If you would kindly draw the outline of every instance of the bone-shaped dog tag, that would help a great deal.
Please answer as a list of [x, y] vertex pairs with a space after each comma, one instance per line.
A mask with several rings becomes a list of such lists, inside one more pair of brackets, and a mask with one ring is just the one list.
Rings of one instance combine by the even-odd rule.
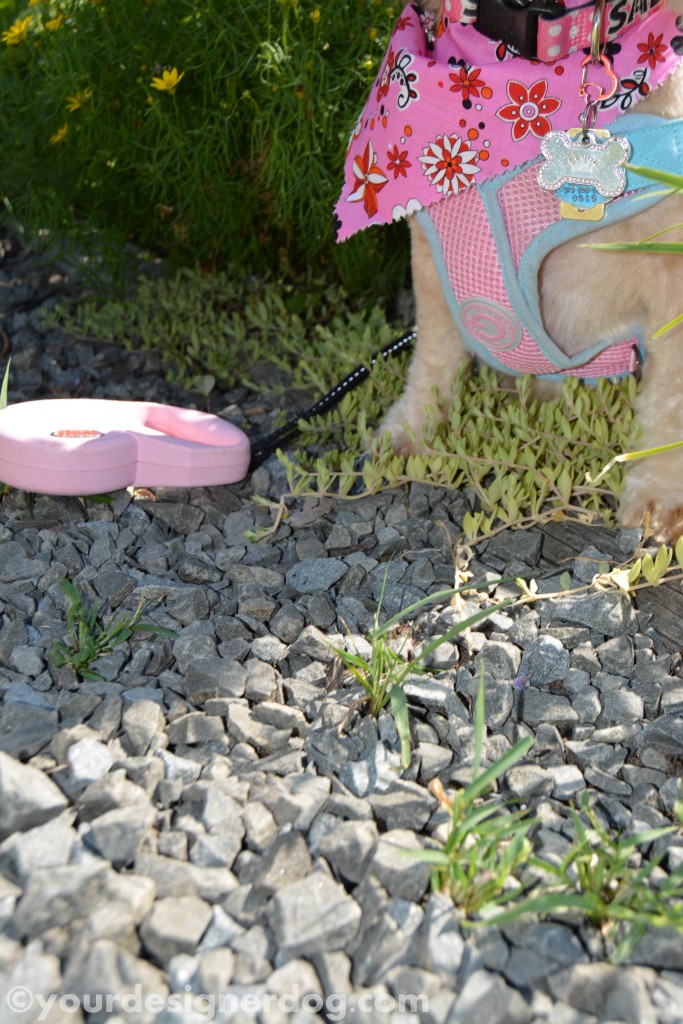
[[560, 214], [562, 218], [598, 221], [604, 216], [605, 201], [621, 195], [626, 187], [626, 176], [623, 166], [631, 152], [630, 142], [619, 136], [612, 137], [607, 130], [574, 128], [566, 132], [554, 131], [545, 136], [540, 146], [545, 161], [538, 170], [538, 181], [542, 187], [555, 193], [561, 201]]
[[605, 199], [612, 199], [622, 194], [626, 186], [626, 174], [623, 166], [632, 151], [628, 140], [619, 136], [612, 137], [605, 129], [589, 129], [585, 134], [580, 127], [566, 131], [552, 131], [543, 138], [540, 149], [546, 161], [539, 168], [538, 181], [543, 188], [555, 192], [562, 201], [561, 215], [578, 219], [598, 220], [603, 216]]

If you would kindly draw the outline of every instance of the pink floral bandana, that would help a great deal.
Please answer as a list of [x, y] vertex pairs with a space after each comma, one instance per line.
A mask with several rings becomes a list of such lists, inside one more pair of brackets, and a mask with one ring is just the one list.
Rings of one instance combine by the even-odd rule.
[[[540, 140], [551, 130], [577, 127], [586, 104], [579, 94], [585, 50], [578, 50], [552, 63], [526, 60], [498, 42], [486, 38], [472, 26], [451, 22], [445, 17], [435, 29], [418, 6], [409, 4], [400, 16], [390, 40], [388, 51], [365, 107], [354, 128], [347, 153], [344, 187], [336, 209], [339, 242], [369, 225], [389, 223], [540, 156]], [[619, 83], [615, 94], [600, 104], [597, 127], [602, 129], [664, 81], [683, 58], [683, 22], [664, 8], [657, 9], [605, 45]], [[588, 78], [607, 91], [609, 83], [601, 68], [589, 66]]]

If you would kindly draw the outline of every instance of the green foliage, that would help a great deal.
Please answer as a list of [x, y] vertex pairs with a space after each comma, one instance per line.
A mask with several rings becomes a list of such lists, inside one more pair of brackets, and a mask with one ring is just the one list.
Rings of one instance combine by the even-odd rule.
[[[420, 851], [414, 855], [432, 865], [432, 886], [447, 892], [459, 908], [468, 916], [483, 910], [490, 911], [501, 904], [522, 896], [529, 885], [518, 880], [517, 874], [528, 861], [533, 847], [528, 834], [538, 821], [522, 811], [511, 811], [497, 798], [481, 800], [483, 794], [490, 794], [497, 780], [527, 754], [534, 742], [532, 736], [522, 739], [484, 771], [479, 772], [485, 735], [483, 667], [475, 707], [475, 750], [472, 781], [467, 787], [457, 790], [452, 799], [447, 797], [440, 783], [432, 784], [432, 790], [451, 814], [451, 829], [443, 848]], [[524, 913], [524, 900], [515, 909], [516, 917]]]
[[[507, 526], [529, 525], [545, 516], [610, 522], [626, 456], [620, 456], [604, 470], [614, 451], [629, 447], [636, 385], [632, 377], [615, 384], [605, 380], [588, 389], [574, 378], [566, 378], [560, 398], [542, 403], [533, 398], [529, 378], [519, 379], [513, 389], [484, 367], [478, 375], [461, 374], [454, 383], [452, 401], [439, 424], [433, 414], [425, 429], [423, 454], [403, 458], [395, 453], [388, 437], [375, 437], [373, 431], [405, 384], [406, 355], [376, 362], [368, 379], [323, 416], [301, 425], [301, 448], [290, 455], [281, 454], [292, 495], [331, 493], [355, 497], [419, 480], [447, 488], [470, 487], [480, 508], [465, 517], [464, 529], [470, 539]], [[255, 389], [302, 388], [319, 397], [360, 364], [365, 364], [403, 329], [388, 322], [380, 306], [368, 307], [322, 276], [309, 277], [295, 286], [270, 275], [258, 280], [234, 266], [209, 278], [196, 270], [184, 269], [168, 280], [142, 279], [129, 301], [88, 302], [54, 311], [47, 321], [91, 341], [119, 339], [126, 348], [158, 348], [168, 357], [171, 378], [208, 396], [213, 387], [228, 388], [237, 383]]]
[[11, 359], [7, 363], [2, 383], [0, 387], [0, 411], [8, 406], [8, 390]]
[[[500, 778], [529, 752], [535, 742], [530, 736], [518, 742], [508, 752], [480, 773], [481, 756], [485, 737], [483, 668], [475, 708], [475, 748], [472, 782], [449, 798], [437, 779], [430, 787], [452, 817], [450, 833], [442, 848], [407, 853], [431, 864], [433, 886], [446, 891], [471, 923], [508, 924], [530, 913], [546, 916], [578, 911], [601, 931], [611, 945], [614, 961], [623, 960], [634, 948], [648, 927], [675, 928], [683, 932], [683, 868], [667, 874], [660, 868], [663, 853], [645, 860], [637, 850], [676, 831], [674, 826], [648, 830], [627, 837], [613, 836], [600, 820], [585, 795], [580, 812], [571, 808], [577, 837], [559, 866], [533, 855], [532, 831], [539, 822], [524, 811], [510, 811], [500, 799], [482, 799]], [[683, 803], [675, 811], [683, 819]]]
[[134, 613], [113, 619], [105, 626], [98, 622], [99, 605], [95, 604], [86, 610], [78, 589], [69, 580], [64, 579], [59, 583], [70, 603], [67, 613], [68, 643], [57, 642], [51, 654], [52, 662], [58, 667], [66, 665], [74, 669], [80, 679], [97, 680], [103, 678], [89, 668], [102, 655], [109, 653], [132, 636], [134, 632], [144, 632], [175, 638], [178, 634], [163, 627], [139, 621], [149, 605], [141, 601]]
[[675, 802], [674, 807], [674, 813], [676, 817], [680, 827], [683, 828], [683, 779], [680, 785], [680, 791], [681, 799]]
[[574, 594], [591, 589], [603, 590], [617, 589], [627, 596], [631, 596], [644, 587], [653, 587], [665, 583], [677, 582], [683, 579], [683, 536], [671, 548], [661, 544], [654, 554], [649, 551], [638, 552], [629, 562], [610, 567], [610, 561], [602, 561], [595, 563], [596, 571], [590, 583], [586, 585], [572, 588], [572, 578], [570, 573], [564, 572], [559, 579], [561, 590], [554, 593], [547, 592], [539, 593], [538, 582], [534, 579], [526, 580], [519, 578], [515, 580], [523, 595], [521, 600], [526, 603], [560, 597], [569, 592]]
[[0, 28], [14, 36], [0, 43], [0, 116], [5, 203], [33, 234], [42, 228], [87, 247], [95, 229], [99, 243], [127, 241], [189, 261], [220, 265], [233, 258], [255, 269], [277, 266], [288, 270], [332, 261], [359, 287], [386, 285], [406, 268], [405, 247], [396, 246], [397, 231], [363, 232], [363, 237], [335, 248], [331, 211], [341, 189], [346, 142], [372, 82], [398, 9], [375, 0], [349, 4], [326, 0], [170, 0], [48, 0], [6, 0], [0, 7]]
[[639, 846], [646, 846], [674, 831], [673, 827], [651, 829], [626, 837], [612, 837], [585, 798], [582, 809], [588, 828], [575, 808], [572, 813], [578, 839], [559, 867], [550, 866], [550, 871], [561, 881], [576, 888], [586, 899], [586, 913], [592, 923], [600, 927], [607, 922], [627, 922], [627, 935], [634, 928], [645, 927], [649, 924], [675, 926], [683, 930], [683, 872], [679, 869], [660, 881], [659, 887], [650, 884], [664, 854], [652, 857], [644, 863], [633, 855]]
[[[535, 896], [526, 902], [525, 911], [546, 915], [577, 909], [602, 932], [612, 945], [614, 961], [623, 960], [634, 948], [648, 927], [675, 928], [683, 933], [683, 868], [678, 868], [668, 874], [659, 867], [664, 853], [644, 859], [637, 849], [676, 831], [674, 826], [648, 830], [628, 836], [614, 835], [601, 823], [585, 794], [580, 815], [576, 809], [571, 809], [577, 837], [559, 866], [536, 858], [533, 864], [551, 878], [543, 883]], [[519, 916], [517, 907], [488, 918], [492, 923], [503, 924]]]
[[64, 304], [47, 313], [46, 326], [58, 326], [76, 338], [107, 342], [117, 340], [127, 349], [160, 349], [170, 365], [169, 377], [184, 386], [206, 394], [214, 387], [231, 388], [238, 384], [258, 391], [266, 381], [269, 386], [310, 389], [318, 397], [391, 340], [401, 328], [388, 323], [380, 306], [366, 307], [337, 284], [333, 285], [321, 277], [300, 281], [296, 286], [266, 274], [258, 280], [236, 265], [209, 277], [196, 270], [184, 269], [169, 278], [154, 279], [142, 276], [129, 301], [114, 299], [103, 302], [92, 299], [80, 302], [74, 309]]
[[[410, 760], [410, 737], [408, 707], [402, 688], [407, 681], [416, 682], [430, 672], [425, 666], [431, 654], [442, 644], [450, 641], [496, 611], [512, 603], [512, 598], [483, 609], [453, 626], [450, 630], [427, 643], [417, 654], [409, 658], [405, 654], [408, 636], [396, 645], [389, 635], [406, 618], [429, 606], [452, 599], [463, 592], [483, 587], [474, 583], [437, 592], [405, 608], [381, 625], [379, 619], [387, 577], [385, 573], [373, 627], [368, 637], [371, 647], [371, 653], [369, 661], [358, 653], [331, 645], [344, 667], [367, 693], [353, 708], [366, 704], [374, 717], [389, 704], [394, 715], [402, 746], [402, 765], [407, 768]], [[485, 589], [506, 581], [498, 580], [484, 585]]]
[[[487, 534], [495, 527], [527, 525], [545, 515], [558, 519], [568, 515], [590, 522], [597, 518], [610, 523], [613, 513], [613, 495], [620, 485], [623, 471], [619, 463], [612, 466], [599, 487], [594, 479], [614, 451], [627, 447], [633, 420], [632, 407], [636, 386], [632, 377], [618, 383], [601, 380], [590, 390], [573, 378], [565, 379], [560, 398], [540, 403], [532, 397], [529, 378], [520, 379], [512, 393], [494, 373], [483, 367], [478, 376], [461, 375], [455, 382], [452, 403], [440, 425], [433, 417], [425, 429], [422, 454], [403, 458], [396, 454], [388, 437], [373, 438], [370, 423], [377, 423], [378, 410], [392, 393], [390, 367], [377, 365], [363, 392], [349, 394], [336, 412], [302, 427], [302, 448], [291, 456], [282, 455], [292, 495], [331, 493], [360, 495], [420, 480], [448, 488], [470, 487], [478, 499], [479, 511], [464, 516], [464, 532], [471, 538]], [[322, 452], [314, 446], [331, 441], [334, 448]], [[361, 464], [356, 461], [367, 447], [372, 455]]]
[[[671, 563], [673, 551], [662, 544], [653, 559], [650, 554], [646, 553], [635, 561], [629, 573], [629, 583], [633, 586], [641, 577], [650, 584], [655, 585], [661, 581], [667, 572]], [[676, 545], [677, 559], [680, 567], [680, 557], [683, 552], [683, 547], [679, 540]]]

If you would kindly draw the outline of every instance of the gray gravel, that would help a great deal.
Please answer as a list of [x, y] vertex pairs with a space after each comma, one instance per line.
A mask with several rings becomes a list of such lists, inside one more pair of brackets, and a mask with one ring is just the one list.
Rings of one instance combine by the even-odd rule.
[[[251, 501], [254, 491], [276, 497], [285, 487], [280, 466], [273, 458], [242, 484], [231, 487], [114, 495], [110, 505], [39, 495], [30, 509], [22, 492], [5, 497], [0, 523], [0, 1017], [7, 1024], [83, 1022], [311, 1021], [424, 1022], [428, 1024], [679, 1024], [683, 1019], [683, 934], [664, 930], [648, 932], [625, 966], [612, 964], [602, 935], [575, 916], [471, 930], [444, 894], [430, 891], [427, 865], [403, 851], [420, 850], [447, 833], [447, 818], [427, 785], [436, 778], [449, 790], [472, 776], [474, 698], [482, 668], [486, 685], [487, 761], [497, 759], [524, 734], [536, 737], [531, 753], [501, 780], [501, 793], [533, 809], [541, 819], [532, 836], [537, 854], [557, 863], [573, 836], [572, 805], [587, 791], [603, 821], [629, 834], [671, 823], [683, 765], [683, 682], [680, 655], [661, 637], [655, 620], [617, 594], [588, 594], [499, 613], [436, 652], [434, 678], [407, 683], [415, 746], [409, 769], [401, 770], [398, 738], [392, 718], [348, 716], [360, 693], [339, 671], [328, 643], [364, 651], [385, 576], [385, 613], [453, 584], [453, 545], [470, 497], [421, 485], [349, 503], [301, 501], [272, 537], [249, 543], [244, 531], [269, 524], [269, 512]], [[21, 252], [7, 240], [0, 295], [13, 361], [11, 401], [58, 395], [192, 401], [165, 381], [159, 356], [82, 343], [41, 327], [39, 312], [71, 288], [57, 268]], [[107, 615], [133, 611], [141, 598], [156, 602], [146, 618], [177, 633], [177, 639], [139, 634], [95, 665], [103, 681], [79, 681], [72, 669], [53, 667], [49, 651], [65, 634], [65, 577]], [[474, 578], [495, 579], [506, 567], [556, 579], [546, 533], [532, 531], [498, 537], [474, 552]], [[445, 631], [462, 612], [443, 604], [420, 615], [411, 634], [416, 647]], [[683, 833], [667, 838], [663, 868], [683, 865]], [[585, 549], [572, 570], [580, 583], [587, 561], [604, 557], [586, 530]], [[634, 536], [601, 532], [616, 552], [633, 546]], [[244, 392], [224, 397], [225, 414], [237, 418]], [[274, 407], [251, 425], [267, 431]], [[472, 594], [467, 613], [486, 601]]]

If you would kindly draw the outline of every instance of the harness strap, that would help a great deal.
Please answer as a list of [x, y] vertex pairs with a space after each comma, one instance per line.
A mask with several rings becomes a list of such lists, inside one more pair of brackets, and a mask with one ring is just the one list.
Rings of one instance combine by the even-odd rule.
[[[466, 347], [502, 373], [517, 375], [527, 373], [552, 379], [567, 374], [589, 379], [619, 376], [635, 369], [634, 351], [641, 347], [641, 337], [609, 337], [573, 356], [566, 355], [546, 332], [541, 318], [538, 279], [543, 258], [563, 243], [590, 234], [602, 226], [630, 218], [664, 198], [668, 190], [628, 171], [626, 194], [606, 204], [605, 217], [600, 223], [560, 219], [557, 197], [539, 187], [536, 178], [538, 161], [476, 186], [419, 212], [417, 217], [429, 241], [445, 296]], [[669, 121], [653, 115], [624, 115], [613, 123], [614, 130], [631, 142], [633, 163], [665, 171], [678, 171], [683, 161], [683, 120]]]
[[[562, 58], [573, 52], [590, 46], [594, 7], [592, 0], [481, 0], [444, 0], [443, 15], [454, 29], [457, 24], [473, 24], [484, 36], [499, 40], [524, 57], [550, 63]], [[663, 4], [663, 0], [606, 0], [604, 40], [608, 43]]]

